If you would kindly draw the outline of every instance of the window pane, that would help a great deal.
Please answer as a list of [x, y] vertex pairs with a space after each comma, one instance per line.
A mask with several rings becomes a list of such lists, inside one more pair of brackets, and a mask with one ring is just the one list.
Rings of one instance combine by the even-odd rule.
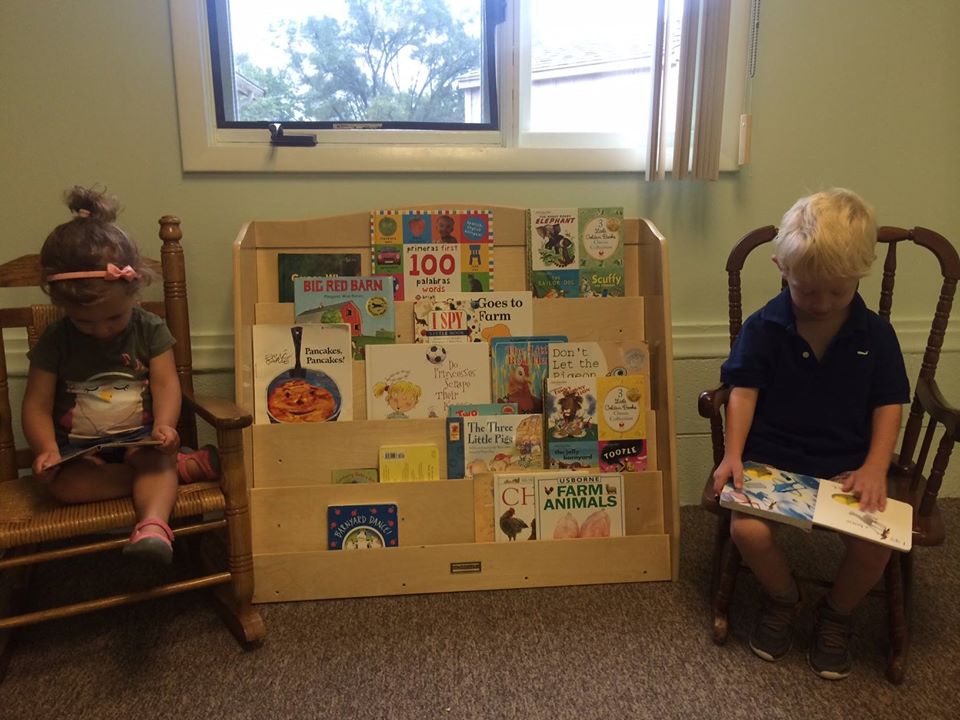
[[468, 115], [479, 123], [490, 122], [491, 104], [484, 69], [488, 63], [484, 41], [483, 0], [272, 0], [216, 0], [218, 33], [214, 36], [220, 68], [217, 86], [223, 89], [221, 126], [237, 123], [263, 123], [274, 121], [317, 123], [383, 122], [391, 126], [431, 127], [438, 123], [463, 125]]
[[[538, 0], [530, 0], [530, 97], [527, 131], [531, 133], [612, 133], [638, 141], [649, 133], [652, 62], [658, 7], [657, 0]], [[671, 37], [667, 41], [671, 64], [676, 65], [683, 0], [668, 0]]]

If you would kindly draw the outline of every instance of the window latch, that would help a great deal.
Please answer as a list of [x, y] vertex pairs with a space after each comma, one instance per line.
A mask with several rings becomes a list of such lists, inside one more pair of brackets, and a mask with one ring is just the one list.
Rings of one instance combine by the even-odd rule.
[[268, 124], [268, 128], [270, 133], [272, 146], [315, 146], [317, 142], [316, 134], [295, 134], [291, 135], [285, 134], [282, 123], [276, 122]]

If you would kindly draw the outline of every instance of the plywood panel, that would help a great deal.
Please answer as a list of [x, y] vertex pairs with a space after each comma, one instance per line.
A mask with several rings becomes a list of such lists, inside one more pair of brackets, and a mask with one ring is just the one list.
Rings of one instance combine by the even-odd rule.
[[[458, 545], [434, 545], [354, 552], [326, 551], [254, 555], [255, 592], [254, 603], [266, 602], [426, 593], [666, 580], [671, 579], [670, 536], [663, 534], [606, 539], [587, 539], [518, 543], [477, 543]], [[460, 568], [480, 570], [476, 572], [459, 572]]]

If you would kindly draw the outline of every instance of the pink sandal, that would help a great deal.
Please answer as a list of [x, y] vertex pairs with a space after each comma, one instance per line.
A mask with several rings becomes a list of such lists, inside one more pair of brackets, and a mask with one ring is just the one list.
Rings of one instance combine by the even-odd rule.
[[[220, 463], [217, 448], [212, 445], [206, 445], [196, 451], [182, 452], [177, 452], [177, 469], [180, 482], [186, 484], [198, 481], [216, 481], [220, 479]], [[192, 477], [187, 465], [188, 461], [194, 461], [202, 473], [202, 478], [198, 479]]]
[[174, 535], [168, 524], [159, 518], [145, 518], [136, 525], [130, 537], [129, 543], [122, 550], [123, 554], [148, 558], [164, 564], [169, 564], [172, 560], [173, 551], [172, 546]]

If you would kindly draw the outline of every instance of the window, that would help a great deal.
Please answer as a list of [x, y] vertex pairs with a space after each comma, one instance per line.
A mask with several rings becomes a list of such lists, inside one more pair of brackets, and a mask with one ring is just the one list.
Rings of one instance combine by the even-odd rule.
[[[651, 113], [650, 108], [658, 0], [591, 0], [587, 13], [581, 0], [284, 0], [170, 0], [183, 164], [186, 171], [637, 171], [645, 168]], [[726, 78], [721, 169], [736, 168], [736, 142], [746, 54], [746, 0], [734, 0]], [[667, 8], [666, 63], [676, 63], [682, 10], [691, 0], [663, 0]], [[316, 147], [271, 147], [268, 124], [279, 120], [288, 134], [316, 134]], [[663, 93], [667, 114], [677, 94], [668, 74]], [[664, 133], [668, 153], [673, 139], [671, 130]]]

